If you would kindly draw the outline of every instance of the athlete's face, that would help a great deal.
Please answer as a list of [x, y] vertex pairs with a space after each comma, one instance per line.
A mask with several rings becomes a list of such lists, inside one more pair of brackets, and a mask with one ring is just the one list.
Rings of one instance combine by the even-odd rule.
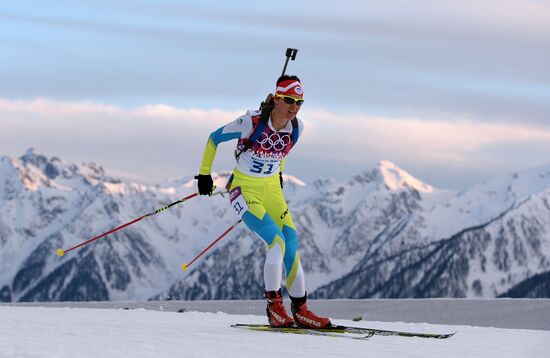
[[288, 120], [292, 120], [295, 116], [296, 117], [301, 107], [294, 101], [294, 103], [290, 104], [287, 103], [284, 98], [276, 96], [274, 99], [275, 104], [274, 109], [280, 117], [284, 118]]

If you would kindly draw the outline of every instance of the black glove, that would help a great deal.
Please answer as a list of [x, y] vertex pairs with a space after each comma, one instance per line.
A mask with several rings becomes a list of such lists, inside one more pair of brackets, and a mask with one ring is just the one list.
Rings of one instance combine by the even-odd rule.
[[214, 189], [213, 182], [211, 175], [206, 175], [198, 174], [198, 175], [194, 177], [194, 178], [198, 180], [198, 184], [199, 194], [202, 195], [211, 195]]
[[283, 179], [282, 172], [279, 172], [280, 184], [282, 190], [283, 188]]

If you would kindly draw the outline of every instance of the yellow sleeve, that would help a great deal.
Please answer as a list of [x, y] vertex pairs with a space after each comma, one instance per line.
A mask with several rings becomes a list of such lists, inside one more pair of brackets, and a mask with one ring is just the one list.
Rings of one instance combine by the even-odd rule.
[[199, 174], [208, 175], [211, 173], [212, 166], [216, 153], [218, 144], [234, 139], [240, 138], [244, 134], [248, 135], [252, 128], [252, 120], [247, 120], [243, 117], [239, 117], [238, 119], [226, 125], [219, 128], [210, 134], [203, 154], [203, 158], [199, 172]]
[[217, 145], [215, 145], [211, 137], [209, 137], [203, 154], [203, 157], [201, 165], [199, 172], [199, 174], [205, 175], [209, 175], [211, 172], [212, 165], [216, 154], [217, 149]]

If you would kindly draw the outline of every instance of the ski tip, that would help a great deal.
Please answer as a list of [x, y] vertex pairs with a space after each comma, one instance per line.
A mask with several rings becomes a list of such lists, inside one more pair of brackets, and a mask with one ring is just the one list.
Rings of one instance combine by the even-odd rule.
[[57, 251], [57, 255], [60, 257], [63, 257], [65, 253], [64, 250], [63, 251], [60, 247]]
[[188, 271], [188, 268], [187, 263], [186, 265], [185, 263], [181, 265], [181, 269], [185, 271]]

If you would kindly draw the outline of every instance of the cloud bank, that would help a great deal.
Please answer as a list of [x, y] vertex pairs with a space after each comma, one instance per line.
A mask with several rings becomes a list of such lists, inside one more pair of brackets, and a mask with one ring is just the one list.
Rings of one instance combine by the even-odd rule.
[[165, 0], [153, 1], [85, 1], [60, 5], [55, 2], [46, 0], [29, 6], [26, 1], [10, 2], [0, 12], [0, 41], [3, 47], [3, 65], [0, 69], [0, 97], [14, 99], [43, 97], [74, 101], [84, 99], [122, 104], [168, 103], [177, 107], [223, 108], [227, 110], [258, 101], [271, 86], [282, 65], [284, 48], [291, 46], [301, 49], [297, 60], [288, 69], [301, 75], [310, 103], [334, 113], [348, 110], [374, 115], [423, 118], [427, 114], [442, 112], [460, 115], [471, 112], [477, 120], [488, 122], [527, 123], [545, 125], [550, 117], [550, 73], [547, 69], [550, 58], [550, 6], [548, 1], [529, 0], [445, 1], [430, 0], [370, 2], [350, 0], [336, 3], [315, 1], [263, 3], [208, 1], [193, 3]]
[[[300, 116], [306, 125], [304, 136], [289, 158], [286, 169], [290, 173], [310, 182], [319, 177], [346, 177], [352, 172], [362, 171], [382, 160], [393, 161], [428, 183], [439, 187], [460, 189], [481, 179], [508, 172], [548, 163], [550, 156], [550, 128], [531, 124], [506, 124], [480, 122], [473, 118], [459, 118], [452, 121], [434, 118], [390, 117], [331, 112], [304, 108]], [[132, 107], [86, 101], [58, 101], [42, 98], [30, 100], [0, 99], [0, 153], [20, 157], [30, 146], [47, 155], [58, 156], [70, 161], [97, 161], [114, 174], [154, 182], [195, 174], [198, 169], [206, 140], [211, 131], [241, 115], [245, 110], [232, 111], [179, 108], [164, 104], [154, 104]], [[220, 144], [214, 167], [216, 171], [232, 169], [234, 142]]]

